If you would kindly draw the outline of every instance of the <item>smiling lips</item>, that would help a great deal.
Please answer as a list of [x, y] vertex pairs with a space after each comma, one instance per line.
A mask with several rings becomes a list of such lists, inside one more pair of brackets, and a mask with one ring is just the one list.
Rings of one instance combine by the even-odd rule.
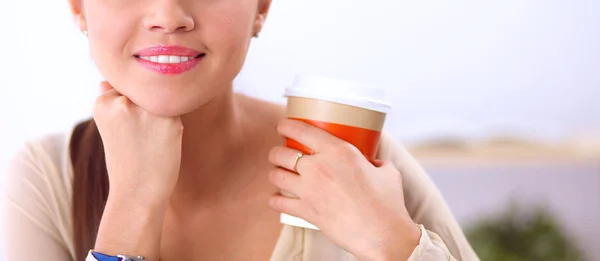
[[146, 68], [157, 73], [173, 75], [182, 73], [192, 69], [202, 60], [205, 54], [189, 48], [178, 46], [166, 46], [163, 45], [159, 46], [155, 46], [141, 50], [133, 56]]

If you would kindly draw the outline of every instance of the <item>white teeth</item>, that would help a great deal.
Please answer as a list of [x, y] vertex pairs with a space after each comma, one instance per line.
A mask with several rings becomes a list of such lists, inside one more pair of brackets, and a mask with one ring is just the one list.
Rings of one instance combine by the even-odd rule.
[[158, 55], [158, 63], [169, 63], [169, 56], [164, 55], [160, 55], [159, 57]]
[[185, 62], [186, 62], [195, 58], [194, 57], [184, 56], [176, 56], [161, 55], [157, 56], [140, 56], [139, 58], [144, 60], [153, 62], [158, 63], [169, 64], [173, 64]]
[[181, 62], [181, 58], [178, 56], [169, 56], [169, 63], [179, 63]]

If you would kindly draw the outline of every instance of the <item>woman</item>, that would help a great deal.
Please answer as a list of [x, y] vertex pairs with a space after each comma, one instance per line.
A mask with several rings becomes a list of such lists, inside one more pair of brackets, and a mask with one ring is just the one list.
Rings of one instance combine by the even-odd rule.
[[[77, 260], [110, 260], [118, 255], [141, 256], [150, 261], [201, 260], [317, 260], [467, 260], [477, 259], [438, 191], [415, 161], [385, 133], [380, 143], [378, 166], [368, 163], [353, 147], [321, 130], [301, 122], [285, 120], [284, 107], [233, 93], [232, 82], [241, 69], [252, 37], [260, 32], [270, 7], [270, 0], [159, 0], [137, 1], [70, 0], [72, 10], [81, 30], [88, 36], [91, 52], [97, 66], [107, 81], [101, 84], [105, 91], [97, 100], [92, 120], [81, 123], [68, 135], [52, 135], [30, 143], [12, 160], [4, 193], [3, 247], [7, 261], [23, 258], [52, 261]], [[320, 231], [280, 225], [279, 216], [281, 212], [300, 217], [318, 226]], [[295, 164], [296, 151], [282, 146], [284, 137], [289, 137], [306, 145], [317, 153], [302, 158]], [[281, 189], [297, 194], [301, 199], [287, 198], [276, 193]], [[290, 172], [297, 168], [300, 176]]]

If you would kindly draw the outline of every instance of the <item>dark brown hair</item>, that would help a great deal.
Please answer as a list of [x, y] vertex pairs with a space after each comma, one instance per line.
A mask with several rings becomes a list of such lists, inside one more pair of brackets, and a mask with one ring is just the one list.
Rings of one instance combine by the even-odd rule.
[[80, 123], [74, 128], [69, 147], [74, 176], [72, 190], [73, 194], [72, 209], [75, 253], [75, 260], [85, 260], [88, 251], [94, 247], [96, 236], [100, 222], [108, 196], [109, 188], [108, 175], [105, 160], [103, 144], [97, 127], [94, 121], [91, 119]]

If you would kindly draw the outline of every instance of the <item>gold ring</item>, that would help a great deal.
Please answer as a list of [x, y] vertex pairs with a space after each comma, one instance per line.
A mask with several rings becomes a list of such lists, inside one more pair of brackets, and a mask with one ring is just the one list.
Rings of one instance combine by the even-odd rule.
[[299, 152], [296, 156], [294, 161], [293, 170], [294, 172], [298, 173], [297, 168], [298, 163], [299, 159], [303, 157], [304, 155], [303, 153]]

